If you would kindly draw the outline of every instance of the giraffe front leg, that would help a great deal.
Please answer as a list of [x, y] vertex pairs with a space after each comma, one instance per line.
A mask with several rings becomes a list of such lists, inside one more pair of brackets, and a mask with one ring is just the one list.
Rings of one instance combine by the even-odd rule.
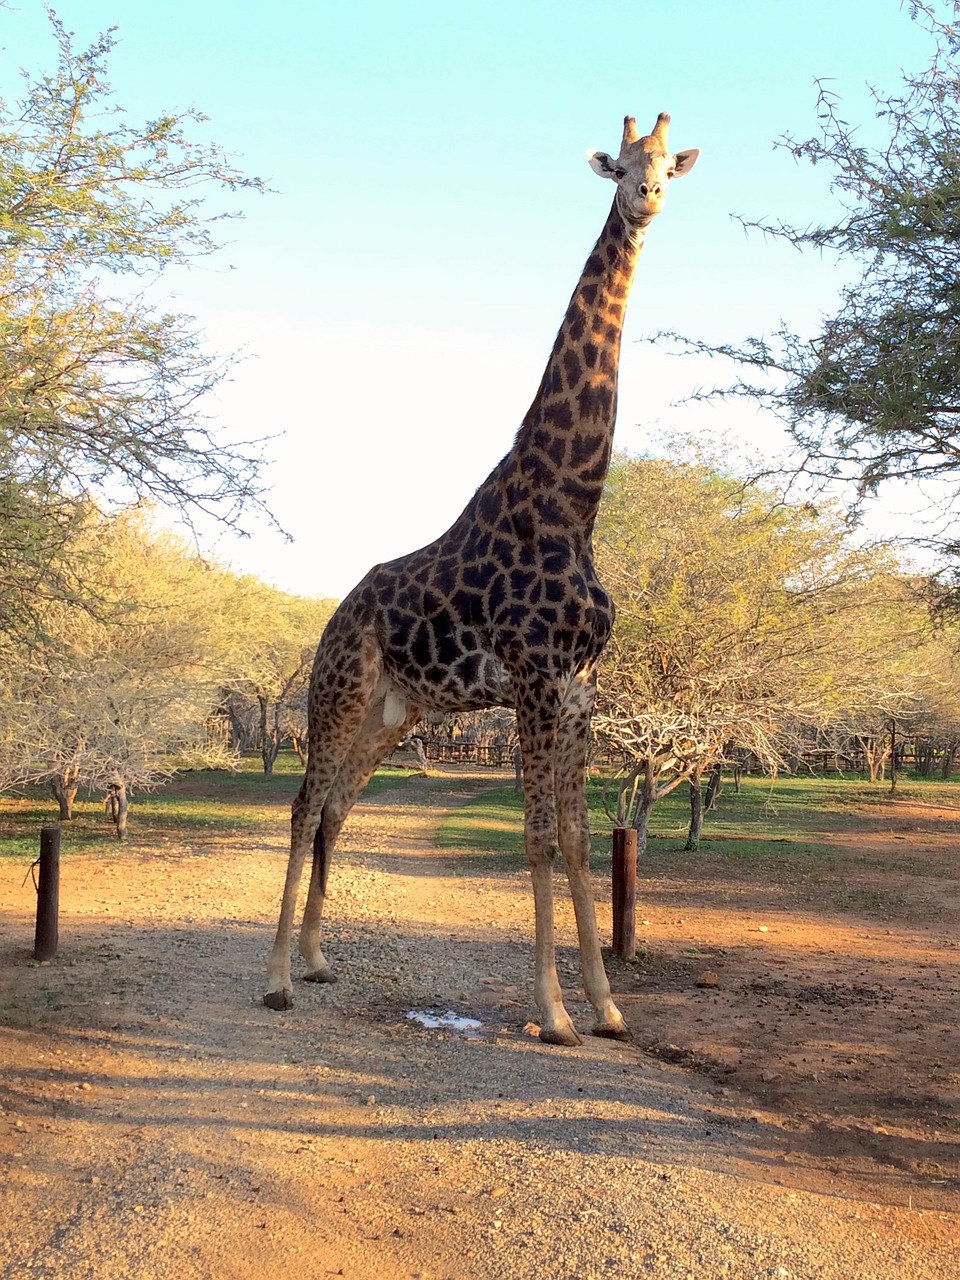
[[536, 929], [534, 996], [541, 1019], [540, 1039], [545, 1043], [573, 1048], [582, 1042], [564, 1005], [556, 967], [554, 916], [552, 884], [554, 851], [545, 854], [528, 852], [533, 885]]
[[561, 711], [556, 760], [556, 784], [558, 815], [558, 833], [577, 923], [584, 989], [595, 1011], [593, 1035], [627, 1041], [631, 1036], [623, 1017], [613, 1000], [601, 953], [595, 903], [589, 868], [590, 836], [586, 792], [586, 758], [590, 719], [595, 695], [595, 674], [586, 672], [575, 678], [567, 692]]
[[[584, 989], [596, 1012], [592, 1035], [620, 1040], [633, 1039], [621, 1013], [613, 1000], [601, 953], [594, 897], [585, 856], [580, 851], [585, 846], [589, 851], [589, 834], [584, 841], [580, 836], [564, 845], [564, 855], [578, 929]], [[573, 845], [573, 856], [568, 858], [566, 849]]]
[[564, 1006], [556, 966], [555, 927], [553, 892], [553, 868], [557, 847], [557, 823], [554, 787], [554, 759], [559, 703], [555, 690], [545, 683], [528, 689], [520, 699], [517, 711], [523, 766], [524, 800], [524, 845], [531, 873], [535, 912], [535, 964], [534, 995], [541, 1021], [540, 1040], [549, 1044], [572, 1047], [582, 1043]]

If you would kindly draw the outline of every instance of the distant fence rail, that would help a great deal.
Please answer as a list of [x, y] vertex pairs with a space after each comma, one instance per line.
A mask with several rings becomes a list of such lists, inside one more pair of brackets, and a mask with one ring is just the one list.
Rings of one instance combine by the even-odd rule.
[[[423, 738], [425, 759], [432, 763], [471, 764], [496, 768], [513, 768], [515, 746], [511, 744], [483, 744], [467, 739], [443, 740]], [[868, 770], [864, 751], [852, 748], [845, 750], [821, 749], [808, 750], [788, 759], [790, 773], [834, 774], [864, 773]], [[724, 768], [748, 774], [764, 772], [760, 762], [747, 752], [724, 761]], [[619, 768], [629, 763], [618, 753], [600, 749], [591, 754], [592, 765]], [[907, 744], [897, 754], [897, 769], [916, 769], [919, 764], [917, 753]], [[402, 745], [392, 754], [405, 757], [412, 754]]]
[[[440, 740], [423, 738], [424, 756], [428, 762], [439, 763], [460, 763], [499, 768], [512, 768], [514, 759], [514, 747], [506, 744], [482, 744], [469, 740]], [[401, 744], [392, 755], [405, 757], [413, 754]]]
[[497, 767], [513, 766], [513, 747], [505, 744], [481, 744], [465, 740], [446, 741], [432, 740], [425, 740], [424, 747], [427, 760], [442, 763], [473, 763], [484, 766]]

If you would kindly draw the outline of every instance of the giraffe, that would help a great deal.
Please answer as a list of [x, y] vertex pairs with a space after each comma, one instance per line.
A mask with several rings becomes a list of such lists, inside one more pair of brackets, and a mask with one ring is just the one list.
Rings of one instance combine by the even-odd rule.
[[650, 135], [640, 137], [633, 117], [626, 117], [619, 157], [595, 151], [586, 155], [593, 170], [617, 186], [610, 213], [572, 296], [535, 397], [509, 450], [446, 533], [420, 550], [372, 568], [340, 605], [321, 636], [308, 692], [309, 751], [305, 775], [292, 809], [291, 848], [264, 1003], [276, 1010], [292, 1007], [291, 943], [298, 890], [306, 854], [312, 850], [312, 868], [298, 947], [310, 982], [337, 980], [320, 947], [320, 925], [331, 853], [344, 820], [378, 765], [424, 714], [503, 706], [515, 708], [522, 755], [525, 851], [533, 885], [535, 920], [534, 994], [544, 1043], [571, 1046], [581, 1042], [564, 1004], [556, 968], [552, 876], [557, 847], [562, 853], [575, 913], [585, 991], [595, 1011], [593, 1035], [629, 1039], [626, 1023], [612, 999], [602, 958], [589, 867], [589, 832], [585, 788], [586, 757], [598, 661], [613, 624], [614, 607], [593, 570], [592, 533], [611, 454], [616, 408], [619, 353], [626, 301], [647, 229], [663, 206], [668, 180], [690, 172], [699, 151], [668, 152], [668, 115], [661, 112]]

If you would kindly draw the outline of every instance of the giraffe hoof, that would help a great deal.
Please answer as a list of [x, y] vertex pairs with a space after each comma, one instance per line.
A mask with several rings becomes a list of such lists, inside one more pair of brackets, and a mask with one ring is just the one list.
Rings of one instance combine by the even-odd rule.
[[602, 1023], [593, 1028], [591, 1034], [597, 1037], [625, 1042], [632, 1042], [633, 1034], [625, 1024], [617, 1024]]
[[542, 1027], [539, 1033], [539, 1039], [544, 1043], [564, 1047], [575, 1047], [582, 1044], [582, 1040], [572, 1026], [564, 1027]]
[[263, 997], [263, 1003], [270, 1008], [279, 1011], [287, 1010], [293, 1007], [292, 991], [288, 989], [281, 989], [281, 990], [267, 992]]
[[327, 967], [314, 970], [303, 975], [303, 980], [316, 983], [334, 983], [338, 980], [337, 975], [332, 969]]

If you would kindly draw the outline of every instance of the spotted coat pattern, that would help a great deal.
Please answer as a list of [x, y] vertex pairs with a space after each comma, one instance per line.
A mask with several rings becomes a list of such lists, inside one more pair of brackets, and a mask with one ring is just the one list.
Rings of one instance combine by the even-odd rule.
[[523, 760], [526, 852], [533, 879], [537, 934], [534, 990], [546, 1042], [572, 1044], [579, 1040], [562, 1002], [554, 957], [552, 864], [558, 845], [563, 853], [577, 919], [586, 991], [596, 1010], [594, 1033], [620, 1037], [627, 1031], [612, 1000], [603, 966], [587, 865], [589, 846], [584, 775], [596, 666], [614, 621], [614, 607], [593, 569], [592, 532], [610, 460], [616, 411], [619, 355], [625, 308], [646, 228], [663, 195], [646, 199], [647, 186], [675, 160], [665, 151], [666, 117], [661, 116], [654, 134], [639, 140], [628, 116], [616, 172], [630, 172], [630, 183], [620, 180], [613, 206], [571, 298], [540, 385], [512, 446], [445, 534], [417, 551], [373, 568], [339, 606], [319, 645], [309, 694], [310, 744], [306, 775], [293, 809], [291, 855], [265, 1002], [280, 1009], [292, 1003], [289, 948], [298, 882], [306, 853], [313, 847], [313, 868], [299, 947], [312, 981], [334, 980], [318, 944], [329, 857], [342, 822], [381, 759], [427, 711], [451, 712], [501, 705], [516, 708]]

